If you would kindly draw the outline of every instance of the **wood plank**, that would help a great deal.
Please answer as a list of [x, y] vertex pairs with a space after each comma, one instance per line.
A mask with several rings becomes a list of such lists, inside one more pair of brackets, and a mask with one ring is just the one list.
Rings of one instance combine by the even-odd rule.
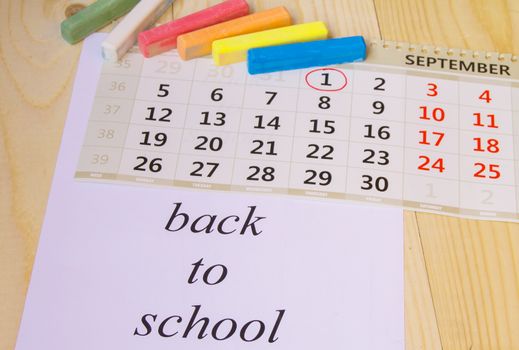
[[75, 69], [75, 63], [81, 47], [64, 45], [60, 41], [56, 18], [66, 5], [63, 1], [50, 8], [43, 6], [33, 6], [26, 1], [2, 1], [0, 5], [0, 92], [0, 126], [2, 151], [0, 155], [2, 197], [0, 207], [0, 280], [1, 286], [0, 312], [4, 315], [0, 320], [0, 349], [13, 349], [43, 217], [55, 160]]
[[[379, 38], [379, 33], [377, 20], [372, 0], [355, 1], [351, 0], [300, 0], [296, 1], [282, 0], [253, 0], [249, 2], [253, 11], [259, 11], [278, 6], [285, 6], [292, 15], [293, 23], [300, 23], [314, 21], [324, 21], [328, 26], [332, 36], [363, 35], [370, 38]], [[199, 9], [219, 3], [219, 0], [201, 0], [181, 1], [177, 0], [174, 6], [174, 17], [184, 16]]]
[[[441, 341], [442, 349], [519, 349], [519, 259], [519, 224], [494, 223], [459, 219], [427, 214], [417, 214], [417, 219]], [[483, 50], [518, 53], [519, 47], [519, 3], [515, 1], [404, 1], [377, 1], [376, 6], [382, 37], [386, 39]]]
[[426, 214], [418, 214], [418, 221], [438, 324], [444, 349], [492, 349], [519, 349], [519, 225], [515, 224], [458, 219]]
[[391, 1], [375, 0], [378, 18], [382, 36], [386, 40], [406, 41], [414, 43], [433, 44], [441, 46], [460, 48], [466, 48], [489, 51], [510, 52], [518, 53], [519, 47], [519, 5], [517, 1], [511, 0], [499, 0], [495, 1], [477, 0], [473, 1], [465, 0], [461, 1], [451, 0], [395, 0]]
[[421, 239], [415, 212], [406, 211], [405, 214], [405, 283], [405, 310], [406, 332], [406, 349], [441, 349], [441, 344], [432, 297], [429, 285], [429, 279], [424, 259]]

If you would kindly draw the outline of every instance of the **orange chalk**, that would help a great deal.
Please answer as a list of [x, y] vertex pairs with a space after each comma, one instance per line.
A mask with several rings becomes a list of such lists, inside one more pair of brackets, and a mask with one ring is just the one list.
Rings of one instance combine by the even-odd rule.
[[292, 23], [289, 12], [282, 6], [274, 8], [221, 23], [192, 32], [180, 35], [177, 39], [177, 49], [179, 54], [182, 59], [186, 60], [211, 54], [212, 46], [212, 42], [219, 39], [281, 27], [288, 26]]

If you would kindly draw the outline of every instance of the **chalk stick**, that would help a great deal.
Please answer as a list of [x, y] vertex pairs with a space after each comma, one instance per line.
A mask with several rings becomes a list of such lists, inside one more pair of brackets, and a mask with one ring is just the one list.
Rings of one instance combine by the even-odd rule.
[[326, 25], [319, 21], [263, 31], [214, 41], [212, 47], [213, 58], [215, 65], [223, 65], [230, 64], [246, 60], [247, 56], [247, 51], [252, 48], [262, 47], [276, 45], [298, 42], [302, 42], [323, 39], [327, 38], [328, 32]]
[[249, 14], [249, 6], [246, 0], [228, 0], [219, 4], [156, 27], [142, 32], [138, 36], [138, 43], [141, 53], [146, 57], [151, 57], [166, 51], [176, 48], [177, 44], [177, 39], [179, 35], [190, 32], [239, 17]]
[[123, 15], [133, 8], [140, 0], [97, 0], [97, 1], [78, 12], [61, 23], [61, 32], [62, 36], [68, 43], [72, 44], [76, 43], [98, 29], [103, 27], [115, 19]]
[[143, 30], [147, 28], [157, 21], [160, 16], [169, 8], [173, 0], [141, 0], [124, 18], [112, 31], [102, 43], [102, 54], [105, 60], [113, 62], [118, 60], [133, 46], [137, 39], [138, 34]]
[[366, 59], [366, 45], [362, 36], [347, 37], [275, 46], [250, 49], [247, 54], [247, 62], [249, 74], [256, 74], [304, 68], [362, 61]]
[[286, 9], [281, 6], [242, 17], [218, 24], [202, 29], [181, 35], [177, 40], [177, 47], [180, 57], [185, 60], [203, 56], [211, 54], [211, 50], [213, 41], [220, 39], [258, 31], [291, 25], [291, 20], [290, 15]]

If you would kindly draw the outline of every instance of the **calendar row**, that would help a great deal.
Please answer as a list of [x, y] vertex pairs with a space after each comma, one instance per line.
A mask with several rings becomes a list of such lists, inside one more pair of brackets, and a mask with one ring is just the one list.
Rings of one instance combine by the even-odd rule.
[[[285, 167], [291, 167], [300, 164], [316, 165], [330, 168], [337, 167], [360, 168], [388, 172], [412, 174], [440, 179], [496, 185], [515, 185], [516, 163], [512, 160], [504, 160], [491, 157], [483, 158], [445, 154], [440, 152], [432, 152], [415, 149], [405, 149], [394, 147], [378, 147], [373, 145], [357, 143], [333, 142], [319, 143], [312, 139], [301, 139], [291, 140], [284, 138], [266, 140], [258, 139], [250, 135], [241, 135], [238, 140], [240, 147], [226, 148], [225, 143], [219, 137], [189, 135], [184, 142], [185, 149], [179, 153], [153, 152], [128, 148], [106, 148], [98, 146], [85, 146], [77, 170], [96, 173], [118, 173], [122, 154], [140, 154], [140, 156], [131, 156], [132, 162], [122, 162], [122, 169], [135, 169], [134, 175], [156, 178], [174, 178], [174, 172], [177, 167], [176, 160], [180, 158], [213, 158], [232, 163], [233, 159], [240, 160], [265, 162]], [[142, 157], [151, 161], [141, 169], [137, 164]], [[161, 159], [155, 162], [160, 169], [154, 171], [152, 159]]]
[[[417, 205], [424, 205], [423, 209], [438, 210], [454, 210], [459, 207], [466, 209], [497, 213], [515, 216], [517, 190], [514, 185], [514, 162], [504, 162], [503, 167], [495, 168], [491, 164], [478, 162], [468, 158], [461, 160], [460, 167], [461, 176], [468, 176], [469, 169], [476, 164], [475, 170], [491, 177], [499, 174], [501, 178], [509, 178], [498, 183], [488, 182], [475, 183], [420, 175], [415, 171], [396, 172], [378, 169], [292, 162], [275, 162], [260, 160], [222, 158], [218, 157], [197, 157], [185, 155], [146, 153], [135, 150], [108, 149], [96, 147], [84, 147], [75, 177], [83, 178], [114, 179], [171, 186], [183, 186], [231, 190], [245, 190], [343, 198], [351, 195], [360, 197], [356, 199], [376, 202], [407, 201], [413, 202]], [[384, 155], [371, 150], [359, 157], [360, 165], [364, 159], [384, 162]]]
[[[184, 128], [164, 128], [131, 124], [91, 121], [87, 130], [84, 143], [87, 146], [97, 146], [114, 147], [168, 153], [178, 153], [215, 154], [225, 157], [233, 157], [236, 153], [246, 157], [254, 157], [255, 142], [259, 142], [271, 145], [272, 152], [265, 154], [280, 161], [290, 161], [293, 154], [311, 144], [333, 147], [337, 150], [351, 148], [355, 143], [383, 147], [388, 150], [393, 149], [392, 153], [402, 153], [403, 148], [421, 150], [427, 152], [439, 152], [446, 155], [457, 155], [491, 159], [513, 160], [515, 154], [519, 153], [511, 135], [487, 135], [464, 130], [458, 131], [439, 128], [425, 128], [419, 125], [394, 123], [353, 118], [347, 121], [341, 118], [319, 119], [312, 115], [299, 116], [292, 129], [293, 134], [266, 132], [267, 127], [274, 129], [284, 121], [280, 118], [255, 115], [238, 132], [221, 131], [217, 128], [201, 128], [197, 125], [188, 125]], [[346, 157], [333, 158], [333, 163], [346, 161]], [[219, 123], [217, 114], [212, 122]]]
[[401, 74], [394, 72], [381, 72], [366, 64], [352, 64], [342, 67], [301, 70], [249, 76], [244, 65], [214, 66], [211, 60], [181, 61], [175, 53], [144, 60], [137, 54], [130, 54], [121, 62], [104, 65], [102, 75], [109, 85], [116, 82], [118, 89], [121, 83], [130, 87], [129, 91], [136, 91], [139, 82], [131, 77], [141, 77], [142, 89], [153, 91], [157, 83], [175, 80], [177, 93], [188, 92], [193, 87], [204, 87], [197, 82], [203, 82], [214, 86], [214, 82], [235, 85], [234, 94], [245, 87], [271, 86], [283, 91], [297, 91], [297, 89], [309, 89], [325, 93], [348, 92], [356, 94], [365, 94], [397, 97], [409, 99], [423, 99], [433, 102], [440, 102], [470, 106], [513, 110], [519, 110], [519, 86], [512, 87], [509, 83], [494, 82], [490, 88], [483, 80], [467, 78], [460, 80], [458, 76], [415, 74]]
[[[256, 108], [281, 111], [295, 111], [302, 110], [306, 112], [329, 114], [374, 116], [381, 117], [395, 115], [412, 114], [423, 118], [428, 116], [432, 117], [433, 109], [437, 117], [441, 113], [446, 122], [450, 122], [450, 127], [457, 127], [457, 117], [477, 113], [495, 113], [505, 118], [510, 115], [513, 108], [510, 100], [511, 92], [509, 87], [505, 94], [510, 97], [498, 106], [491, 101], [495, 100], [484, 87], [479, 87], [475, 95], [488, 92], [488, 97], [479, 96], [490, 102], [488, 104], [476, 97], [474, 103], [428, 98], [427, 95], [399, 97], [370, 94], [351, 93], [348, 89], [337, 91], [318, 90], [309, 88], [301, 89], [278, 87], [268, 87], [251, 85], [245, 86], [235, 84], [189, 81], [156, 79], [114, 75], [103, 75], [99, 83], [98, 96], [123, 99], [134, 99], [160, 103], [202, 105], [207, 106]], [[351, 103], [354, 96], [355, 104]], [[430, 111], [424, 110], [426, 106]]]
[[[98, 97], [92, 111], [91, 120], [113, 122], [128, 123], [168, 128], [175, 128], [214, 129], [225, 131], [239, 131], [267, 133], [281, 135], [291, 135], [299, 130], [293, 130], [297, 120], [328, 120], [333, 124], [345, 126], [339, 128], [345, 133], [349, 123], [348, 115], [317, 113], [291, 112], [274, 110], [175, 104], [158, 103], [138, 100], [132, 103], [128, 100]], [[362, 108], [363, 103], [362, 99], [358, 99], [350, 115], [354, 118], [362, 118], [368, 121], [397, 125], [408, 124], [415, 124], [445, 130], [465, 130], [483, 133], [510, 135], [514, 134], [519, 135], [519, 129], [514, 130], [513, 120], [515, 116], [519, 116], [519, 112], [502, 111], [498, 113], [487, 110], [452, 106], [436, 107], [432, 105], [423, 105], [408, 101], [405, 108], [397, 110], [381, 101], [374, 101], [371, 105], [372, 111], [363, 113]], [[335, 138], [343, 138], [346, 134], [338, 133]]]

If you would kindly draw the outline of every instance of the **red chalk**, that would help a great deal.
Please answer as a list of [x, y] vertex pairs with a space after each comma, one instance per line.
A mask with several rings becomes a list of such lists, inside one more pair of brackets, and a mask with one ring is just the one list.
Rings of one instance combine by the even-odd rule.
[[219, 4], [151, 29], [146, 31], [141, 32], [138, 36], [138, 45], [141, 52], [145, 57], [150, 57], [175, 48], [177, 44], [177, 37], [182, 34], [186, 33], [222, 22], [223, 22], [249, 14], [249, 7], [246, 0], [227, 0]]

